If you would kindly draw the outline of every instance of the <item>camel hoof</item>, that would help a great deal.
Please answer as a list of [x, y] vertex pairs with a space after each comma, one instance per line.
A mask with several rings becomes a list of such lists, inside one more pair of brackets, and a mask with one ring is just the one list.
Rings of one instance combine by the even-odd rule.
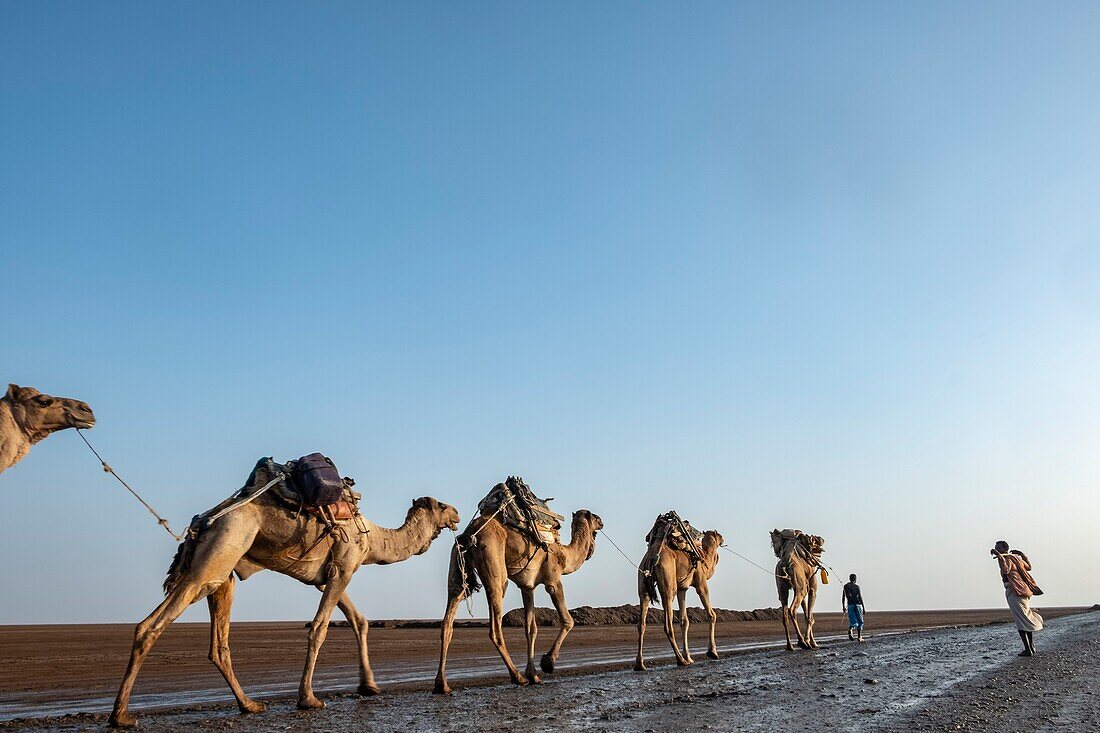
[[688, 660], [684, 659], [678, 659], [677, 662], [677, 666], [680, 667], [684, 667], [688, 666], [693, 663], [692, 662]]
[[541, 684], [541, 678], [536, 674], [527, 674], [527, 679], [530, 684]]
[[715, 651], [708, 651], [706, 654], [707, 658], [714, 660], [720, 659], [720, 655]]
[[239, 706], [242, 713], [251, 714], [261, 713], [265, 711], [266, 707], [265, 703], [251, 700], [247, 700]]
[[312, 698], [300, 699], [297, 704], [297, 708], [301, 710], [311, 710], [322, 709], [325, 707], [325, 703], [321, 700], [315, 697]]
[[796, 650], [795, 646], [791, 645], [793, 644], [788, 643], [786, 646], [786, 651], [792, 652]]
[[440, 695], [452, 695], [452, 689], [449, 685], [445, 683], [441, 684], [437, 682], [433, 690], [433, 694]]
[[808, 644], [808, 648], [811, 649], [815, 650], [820, 648], [818, 644], [815, 642]]
[[529, 684], [526, 678], [517, 676], [517, 677], [512, 678], [512, 684], [519, 686], [526, 686]]
[[798, 644], [798, 648], [806, 650], [811, 648], [809, 644], [805, 643], [806, 642], [799, 641]]
[[548, 655], [543, 655], [540, 661], [540, 665], [543, 671], [549, 674], [554, 672], [555, 667], [555, 663], [553, 659]]
[[634, 666], [634, 671], [639, 672], [643, 671], [647, 671], [647, 666], [643, 663], [645, 662], [637, 661]]
[[360, 684], [357, 689], [357, 693], [361, 696], [366, 697], [381, 695], [382, 693], [381, 688], [376, 685], [372, 685]]
[[129, 728], [137, 726], [137, 721], [136, 717], [125, 711], [120, 712], [112, 713], [109, 719], [109, 726], [116, 728]]

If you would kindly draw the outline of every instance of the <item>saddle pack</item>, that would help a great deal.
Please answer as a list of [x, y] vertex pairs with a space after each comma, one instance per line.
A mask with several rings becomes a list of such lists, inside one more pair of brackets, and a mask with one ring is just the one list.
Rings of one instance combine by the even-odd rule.
[[334, 530], [349, 520], [353, 520], [361, 533], [366, 533], [366, 528], [359, 511], [360, 494], [352, 490], [355, 481], [348, 477], [341, 478], [333, 462], [318, 452], [281, 465], [269, 457], [261, 458], [255, 465], [243, 487], [232, 496], [203, 515], [207, 524], [266, 493], [270, 494], [297, 516], [303, 513], [316, 518], [330, 530]]
[[520, 477], [511, 476], [505, 482], [495, 485], [477, 507], [482, 516], [494, 516], [503, 524], [521, 531], [537, 544], [542, 545], [560, 542], [561, 521], [565, 518], [549, 509], [548, 500], [539, 499]]
[[701, 542], [704, 533], [693, 526], [688, 522], [680, 518], [677, 512], [670, 511], [658, 517], [653, 528], [646, 538], [647, 543], [651, 543], [654, 539], [663, 538], [666, 545], [674, 549], [687, 552], [691, 558], [694, 565], [702, 560], [701, 551]]

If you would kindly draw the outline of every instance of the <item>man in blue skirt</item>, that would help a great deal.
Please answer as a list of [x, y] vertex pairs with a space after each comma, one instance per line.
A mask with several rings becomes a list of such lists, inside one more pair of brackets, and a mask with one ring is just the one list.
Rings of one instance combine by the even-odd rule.
[[857, 640], [863, 642], [862, 634], [864, 623], [864, 605], [860, 587], [856, 582], [857, 578], [856, 574], [851, 574], [849, 583], [844, 586], [843, 590], [842, 611], [847, 612], [849, 623], [848, 636], [850, 640]]

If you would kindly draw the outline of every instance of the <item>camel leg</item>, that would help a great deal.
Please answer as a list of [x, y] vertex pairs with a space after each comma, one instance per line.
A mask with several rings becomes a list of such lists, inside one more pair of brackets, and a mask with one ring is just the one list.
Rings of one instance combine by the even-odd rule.
[[696, 589], [704, 609], [710, 621], [709, 638], [709, 646], [706, 656], [711, 659], [718, 659], [719, 656], [716, 645], [716, 621], [717, 613], [712, 609], [709, 593], [709, 585], [704, 579]]
[[244, 692], [237, 679], [233, 670], [229, 643], [230, 617], [235, 588], [235, 579], [231, 573], [226, 581], [207, 597], [211, 621], [210, 660], [223, 676], [232, 692], [242, 713], [260, 713], [266, 708], [263, 703], [251, 700]]
[[559, 616], [560, 625], [558, 633], [550, 649], [541, 659], [540, 665], [544, 672], [553, 673], [564, 640], [574, 626], [574, 621], [567, 607], [563, 589], [560, 579], [556, 582], [545, 584], [546, 589]]
[[799, 589], [795, 589], [795, 594], [790, 607], [790, 614], [792, 623], [798, 639], [797, 644], [799, 648], [805, 649], [809, 649], [810, 645], [806, 638], [798, 621], [797, 614], [798, 608], [804, 604], [806, 590], [803, 588]]
[[456, 593], [450, 592], [445, 614], [441, 624], [440, 641], [440, 658], [433, 693], [438, 694], [451, 694], [452, 689], [447, 682], [445, 671], [448, 651], [453, 635], [453, 627], [458, 608], [465, 594], [459, 589]]
[[807, 627], [806, 631], [807, 643], [811, 649], [815, 649], [819, 648], [814, 635], [814, 625], [815, 621], [814, 614], [814, 607], [816, 599], [817, 591], [816, 583], [811, 582], [808, 588], [804, 607], [804, 611]]
[[647, 617], [650, 601], [648, 594], [643, 587], [639, 592], [640, 600], [640, 616], [638, 624], [638, 650], [634, 670], [637, 671], [642, 671], [646, 670], [643, 655], [645, 630], [646, 632]]
[[445, 671], [448, 651], [453, 635], [453, 625], [459, 606], [465, 595], [459, 573], [459, 546], [452, 547], [448, 574], [448, 599], [444, 617], [441, 622], [440, 641], [440, 658], [433, 694], [450, 694], [452, 689], [447, 682]]
[[777, 584], [779, 601], [782, 612], [782, 617], [786, 639], [786, 651], [794, 651], [795, 647], [792, 642], [790, 630], [791, 618], [790, 607], [791, 587], [781, 580]]
[[201, 585], [193, 583], [186, 583], [177, 586], [157, 608], [136, 627], [130, 659], [108, 723], [114, 727], [130, 727], [136, 725], [136, 719], [128, 711], [128, 701], [142, 663], [156, 641], [166, 628], [190, 605], [198, 599]]
[[659, 592], [661, 597], [664, 611], [664, 629], [669, 642], [673, 650], [678, 666], [685, 666], [689, 663], [680, 651], [673, 628], [673, 619], [675, 612], [674, 600], [675, 596], [672, 583], [662, 577], [658, 577]]
[[[503, 598], [507, 579], [502, 558], [499, 573], [486, 574], [482, 576], [485, 580], [485, 587], [489, 608], [490, 638], [505, 664], [513, 684], [522, 685], [528, 684], [528, 680], [519, 674], [509, 655], [504, 636], [502, 624], [503, 612]], [[503, 578], [503, 582], [497, 583], [490, 583], [489, 578]]]
[[527, 654], [528, 660], [525, 675], [530, 683], [536, 684], [541, 682], [535, 666], [535, 647], [538, 629], [535, 613], [534, 589], [522, 588], [521, 590], [525, 615], [525, 626], [527, 645]]
[[684, 656], [688, 664], [695, 663], [690, 653], [688, 634], [690, 623], [687, 610], [686, 597], [687, 592], [686, 588], [677, 590], [677, 597], [682, 635]]
[[324, 588], [319, 606], [310, 627], [307, 657], [299, 689], [299, 699], [297, 705], [300, 710], [324, 708], [324, 703], [314, 695], [312, 681], [319, 652], [326, 638], [331, 617], [350, 581], [353, 572], [356, 568], [344, 569], [331, 562], [328, 569], [327, 581]]
[[115, 727], [128, 727], [136, 725], [136, 718], [128, 712], [129, 699], [139, 671], [147, 655], [161, 634], [188, 606], [219, 588], [229, 577], [234, 567], [250, 546], [258, 530], [246, 516], [235, 519], [227, 516], [216, 530], [220, 533], [207, 540], [205, 536], [193, 541], [201, 543], [195, 550], [190, 567], [154, 611], [136, 626], [130, 658], [108, 723]]
[[381, 694], [381, 690], [376, 683], [369, 661], [367, 639], [369, 623], [355, 607], [346, 591], [338, 602], [338, 606], [351, 625], [357, 639], [359, 659], [360, 664], [358, 694], [362, 696], [371, 696]]

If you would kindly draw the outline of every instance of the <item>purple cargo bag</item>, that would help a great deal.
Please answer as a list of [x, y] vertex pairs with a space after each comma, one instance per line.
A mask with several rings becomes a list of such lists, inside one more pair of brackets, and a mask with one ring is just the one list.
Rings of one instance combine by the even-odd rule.
[[313, 453], [297, 459], [292, 472], [292, 480], [303, 501], [308, 505], [321, 506], [343, 500], [344, 482], [333, 462], [321, 453]]

